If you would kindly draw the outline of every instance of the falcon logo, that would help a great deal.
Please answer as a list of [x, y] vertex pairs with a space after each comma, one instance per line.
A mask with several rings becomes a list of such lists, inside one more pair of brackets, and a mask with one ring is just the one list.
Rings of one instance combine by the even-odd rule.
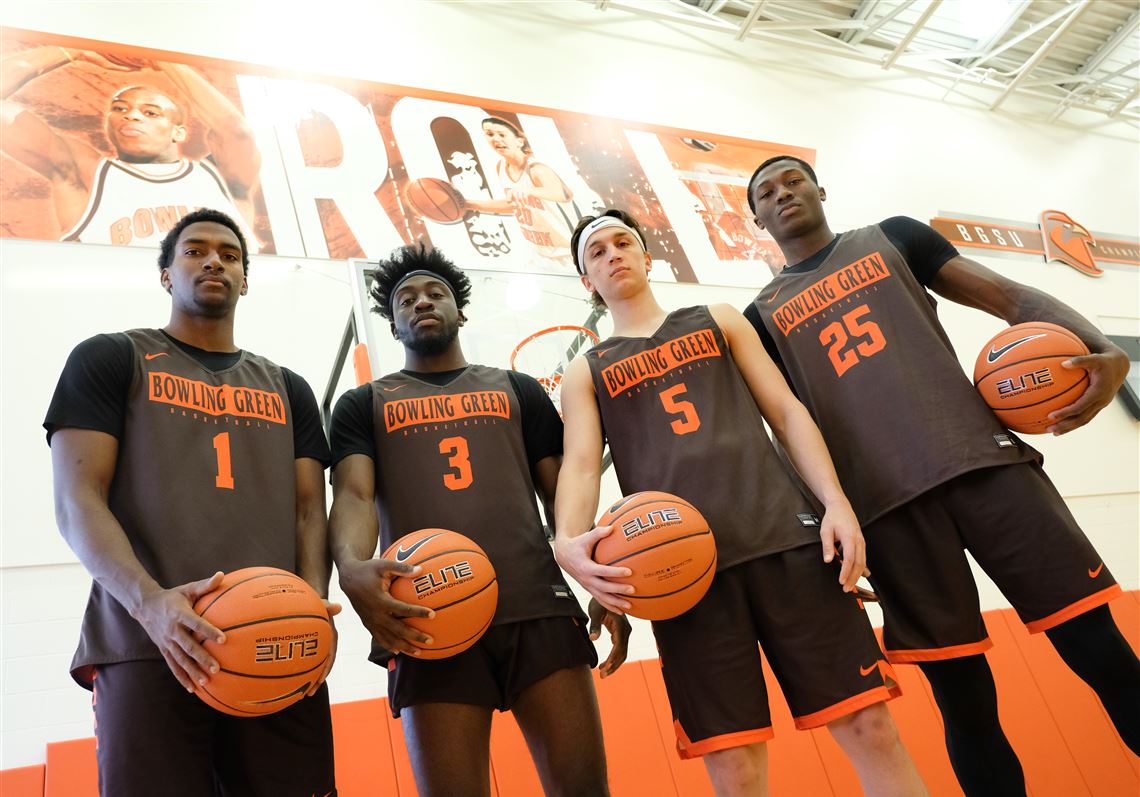
[[1101, 276], [1104, 272], [1095, 262], [1090, 246], [1096, 246], [1096, 241], [1089, 231], [1061, 211], [1047, 210], [1042, 212], [1040, 219], [1040, 226], [1044, 247], [1046, 261], [1059, 261], [1089, 276]]
[[402, 545], [398, 548], [395, 555], [396, 561], [403, 562], [411, 556], [420, 548], [428, 542], [436, 537], [440, 536], [445, 532], [438, 532], [422, 539], [409, 548], [405, 550]]
[[987, 352], [987, 362], [993, 364], [1005, 354], [1016, 347], [1035, 339], [1045, 337], [1045, 333], [1040, 334], [1031, 335], [1012, 342], [1003, 346], [996, 350], [992, 348]]

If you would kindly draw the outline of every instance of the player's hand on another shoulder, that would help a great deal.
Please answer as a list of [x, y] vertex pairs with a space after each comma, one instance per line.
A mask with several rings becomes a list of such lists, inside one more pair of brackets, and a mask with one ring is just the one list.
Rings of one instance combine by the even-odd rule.
[[433, 617], [435, 613], [425, 607], [408, 604], [394, 598], [389, 591], [394, 578], [419, 574], [421, 567], [386, 559], [369, 559], [338, 565], [340, 584], [358, 615], [377, 643], [392, 652], [419, 656], [419, 650], [414, 643], [430, 644], [432, 638], [402, 620], [408, 617]]
[[306, 697], [311, 697], [318, 691], [329, 675], [334, 665], [336, 657], [339, 635], [333, 618], [342, 611], [342, 605], [322, 599], [324, 607], [328, 614], [330, 629], [332, 635], [328, 659], [322, 673], [306, 693]]
[[625, 615], [609, 611], [595, 599], [591, 599], [588, 609], [590, 623], [589, 636], [592, 641], [600, 639], [602, 627], [609, 631], [612, 646], [609, 655], [598, 667], [601, 677], [605, 678], [615, 672], [626, 659], [628, 651], [628, 642], [632, 629], [631, 625]]
[[600, 526], [575, 537], [557, 536], [555, 542], [555, 558], [560, 567], [569, 574], [580, 584], [607, 610], [622, 614], [630, 608], [630, 603], [623, 597], [634, 592], [633, 586], [610, 580], [630, 576], [633, 572], [627, 568], [601, 565], [594, 561], [593, 552], [599, 541], [613, 532], [612, 526]]
[[1115, 346], [1106, 352], [1073, 357], [1062, 364], [1067, 368], [1084, 368], [1088, 373], [1089, 385], [1073, 404], [1050, 413], [1049, 418], [1055, 422], [1046, 430], [1056, 435], [1061, 435], [1087, 424], [1114, 399], [1129, 370], [1130, 363], [1127, 354]]
[[172, 673], [182, 686], [191, 692], [208, 681], [211, 674], [218, 671], [219, 665], [201, 643], [205, 638], [224, 643], [224, 634], [196, 613], [193, 607], [198, 599], [217, 588], [224, 575], [219, 571], [211, 577], [168, 589], [160, 589], [143, 597], [132, 613], [158, 648]]
[[820, 531], [824, 562], [832, 562], [836, 556], [840, 556], [841, 564], [839, 581], [845, 592], [855, 591], [859, 578], [868, 574], [866, 567], [866, 545], [860, 526], [854, 512], [847, 502], [837, 505], [828, 507], [822, 519]]

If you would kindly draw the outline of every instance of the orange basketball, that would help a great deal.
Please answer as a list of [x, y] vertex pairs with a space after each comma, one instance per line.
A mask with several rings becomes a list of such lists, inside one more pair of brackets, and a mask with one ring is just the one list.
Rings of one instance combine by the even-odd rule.
[[1006, 427], [1014, 431], [1025, 433], [1044, 433], [1053, 422], [1047, 418], [1049, 413], [1071, 404], [1081, 396], [1088, 383], [1088, 372], [1082, 369], [1065, 369], [1060, 364], [1071, 357], [1089, 354], [1089, 349], [1075, 334], [1057, 325], [1041, 322], [1028, 322], [1009, 327], [990, 340], [978, 355], [974, 370], [974, 384], [984, 400]]
[[250, 567], [225, 574], [219, 588], [201, 597], [194, 606], [195, 611], [225, 634], [226, 641], [220, 644], [208, 639], [203, 644], [220, 665], [220, 671], [210, 677], [205, 686], [197, 686], [196, 693], [204, 702], [221, 711], [237, 716], [256, 716], [274, 713], [300, 700], [323, 671], [331, 650], [332, 632], [327, 612], [318, 594], [299, 576], [277, 568]]
[[614, 525], [613, 531], [599, 542], [594, 551], [594, 560], [602, 565], [628, 567], [633, 574], [623, 581], [634, 586], [636, 594], [624, 596], [631, 603], [630, 615], [649, 620], [665, 620], [678, 616], [692, 607], [702, 598], [709, 587], [716, 571], [717, 553], [713, 535], [706, 521], [699, 511], [681, 498], [664, 492], [646, 491], [624, 497], [607, 510], [596, 525]]
[[406, 603], [431, 608], [436, 612], [434, 618], [408, 618], [404, 621], [429, 635], [433, 640], [431, 646], [420, 646], [422, 659], [438, 659], [450, 657], [473, 646], [489, 627], [497, 609], [498, 587], [495, 571], [484, 551], [470, 539], [456, 532], [437, 528], [426, 528], [401, 537], [381, 557], [421, 566], [419, 575], [394, 578], [389, 591], [393, 597]]
[[447, 181], [433, 178], [421, 178], [410, 182], [404, 187], [403, 196], [406, 204], [418, 215], [439, 223], [456, 223], [464, 217], [465, 205], [462, 195]]

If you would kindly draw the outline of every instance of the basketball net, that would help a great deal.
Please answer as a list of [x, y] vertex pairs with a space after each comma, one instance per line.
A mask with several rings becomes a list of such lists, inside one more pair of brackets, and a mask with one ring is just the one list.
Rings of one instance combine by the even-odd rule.
[[558, 325], [539, 330], [523, 339], [510, 354], [510, 366], [512, 370], [534, 376], [550, 398], [561, 417], [562, 413], [560, 399], [561, 383], [566, 367], [578, 352], [599, 342], [599, 336], [593, 331], [585, 327], [573, 325]]

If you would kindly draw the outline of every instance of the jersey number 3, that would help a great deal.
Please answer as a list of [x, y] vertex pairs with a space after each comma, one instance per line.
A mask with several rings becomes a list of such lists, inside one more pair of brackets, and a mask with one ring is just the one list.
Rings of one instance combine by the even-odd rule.
[[461, 490], [470, 486], [473, 482], [473, 477], [469, 455], [468, 443], [465, 437], [455, 436], [442, 439], [439, 444], [439, 453], [449, 457], [447, 463], [454, 471], [443, 474], [443, 483], [450, 490]]
[[[842, 375], [862, 359], [869, 358], [886, 347], [886, 341], [879, 326], [874, 322], [862, 318], [871, 312], [869, 306], [864, 304], [850, 311], [842, 316], [842, 322], [835, 321], [825, 327], [819, 334], [819, 342], [828, 348], [828, 356], [838, 376]], [[854, 339], [854, 345], [847, 345]]]

